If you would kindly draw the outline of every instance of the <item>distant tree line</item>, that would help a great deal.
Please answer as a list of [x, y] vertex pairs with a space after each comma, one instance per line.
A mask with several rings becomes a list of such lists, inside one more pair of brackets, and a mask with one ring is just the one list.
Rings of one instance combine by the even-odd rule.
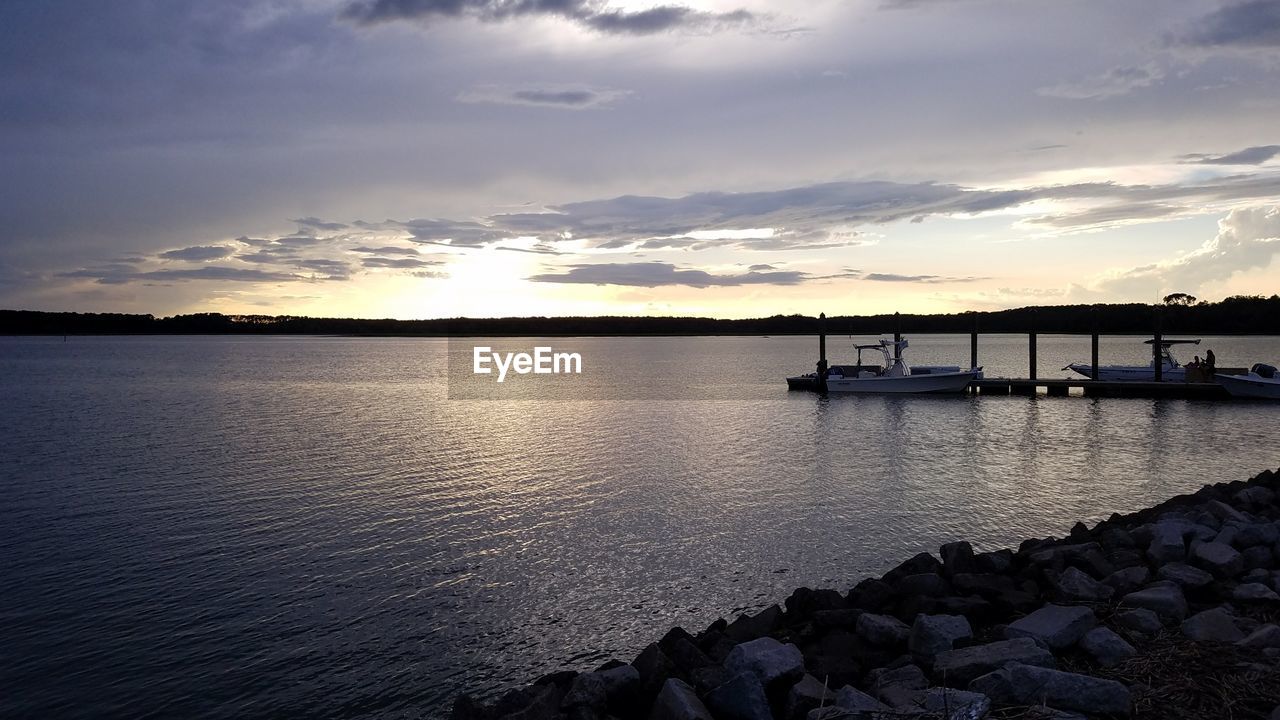
[[1280, 296], [1234, 296], [1213, 304], [1170, 296], [1163, 305], [1131, 304], [1105, 304], [1028, 307], [998, 311], [945, 314], [888, 314], [819, 318], [797, 315], [735, 320], [692, 317], [631, 317], [627, 316], [471, 318], [415, 320], [330, 318], [202, 313], [159, 318], [147, 315], [0, 310], [0, 335], [134, 334], [275, 334], [397, 336], [519, 336], [625, 335], [709, 335], [816, 334], [824, 326], [831, 334], [946, 333], [1002, 333], [1006, 332], [1144, 334], [1158, 329], [1167, 334], [1255, 334], [1280, 335]]

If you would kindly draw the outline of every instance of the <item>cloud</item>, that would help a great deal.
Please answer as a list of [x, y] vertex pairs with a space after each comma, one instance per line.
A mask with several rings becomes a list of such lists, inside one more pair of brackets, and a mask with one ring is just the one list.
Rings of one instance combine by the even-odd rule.
[[1224, 48], [1250, 50], [1280, 48], [1280, 4], [1272, 0], [1247, 0], [1226, 5], [1191, 23], [1185, 31], [1171, 38], [1171, 44], [1202, 48]]
[[1184, 212], [1185, 208], [1166, 204], [1148, 203], [1132, 203], [1128, 204], [1104, 206], [1081, 211], [1046, 215], [1029, 218], [1022, 222], [1060, 228], [1105, 227], [1128, 223], [1161, 219]]
[[462, 102], [473, 103], [486, 103], [543, 107], [579, 110], [606, 106], [629, 94], [627, 91], [579, 86], [550, 86], [513, 88], [493, 85], [486, 85], [474, 88], [459, 95], [457, 99]]
[[397, 225], [410, 233], [415, 242], [466, 247], [478, 247], [504, 240], [514, 239], [518, 234], [473, 221], [456, 221], [444, 219], [414, 219]]
[[296, 223], [300, 226], [317, 230], [330, 231], [336, 231], [346, 229], [350, 226], [343, 223], [335, 222], [328, 222], [312, 216], [293, 219], [291, 221]]
[[364, 246], [360, 246], [352, 248], [352, 252], [365, 254], [380, 255], [405, 255], [416, 256], [419, 254], [416, 249], [391, 246], [374, 247]]
[[1152, 86], [1164, 79], [1164, 72], [1152, 62], [1142, 66], [1123, 66], [1112, 68], [1097, 76], [1074, 82], [1068, 82], [1037, 89], [1037, 94], [1048, 97], [1071, 99], [1101, 100], [1130, 93], [1135, 89]]
[[1236, 273], [1268, 266], [1280, 251], [1280, 205], [1233, 210], [1220, 220], [1216, 236], [1191, 252], [1171, 260], [1112, 273], [1097, 284], [1097, 290], [1132, 297], [1150, 297], [1157, 293], [1172, 290], [1196, 294], [1204, 284], [1226, 280]]
[[234, 248], [227, 246], [194, 246], [181, 249], [172, 250], [160, 253], [159, 257], [165, 259], [198, 262], [221, 259], [229, 256], [236, 252]]
[[369, 257], [361, 260], [361, 266], [368, 268], [385, 268], [406, 269], [423, 268], [443, 264], [439, 261], [435, 261], [412, 258], [399, 258]]
[[973, 282], [986, 278], [972, 277], [952, 277], [933, 275], [909, 275], [886, 273], [868, 273], [860, 277], [865, 280], [879, 282], [908, 283], [917, 283], [928, 284]]
[[577, 264], [560, 273], [545, 273], [532, 276], [526, 279], [535, 282], [651, 287], [680, 285], [700, 288], [762, 284], [773, 285], [796, 285], [808, 279], [807, 273], [792, 271], [749, 272], [745, 273], [716, 275], [700, 270], [683, 270], [672, 264], [660, 262], [638, 262], [631, 263]]
[[711, 31], [752, 24], [760, 19], [757, 15], [742, 9], [721, 13], [700, 11], [681, 5], [661, 5], [639, 11], [609, 10], [596, 0], [358, 0], [347, 5], [340, 14], [343, 18], [365, 25], [402, 20], [410, 20], [428, 23], [442, 19], [472, 18], [485, 22], [500, 22], [522, 17], [556, 17], [605, 34], [650, 35], [678, 30]]
[[1182, 161], [1197, 164], [1226, 165], [1262, 165], [1280, 153], [1280, 145], [1252, 146], [1232, 153], [1216, 156], [1204, 154], [1190, 154], [1181, 156]]
[[221, 266], [208, 266], [192, 269], [167, 269], [139, 272], [131, 267], [106, 266], [97, 268], [77, 270], [58, 274], [59, 277], [92, 279], [99, 284], [120, 284], [137, 281], [176, 281], [197, 280], [231, 282], [272, 282], [293, 281], [306, 279], [294, 274], [270, 272], [249, 268], [237, 268]]

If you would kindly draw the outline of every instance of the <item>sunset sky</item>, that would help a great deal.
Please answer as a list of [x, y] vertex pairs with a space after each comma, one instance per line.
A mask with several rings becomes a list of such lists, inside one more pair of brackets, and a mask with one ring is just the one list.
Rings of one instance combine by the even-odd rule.
[[1271, 0], [856, 0], [789, 3], [765, 0], [688, 0], [687, 4], [582, 0], [118, 0], [107, 2], [6, 0], [0, 17], [0, 308], [169, 314], [198, 311], [408, 318], [523, 315], [684, 314], [737, 317], [789, 314], [951, 311], [1094, 301], [1153, 301], [1175, 290], [1207, 298], [1280, 292], [1280, 4]]

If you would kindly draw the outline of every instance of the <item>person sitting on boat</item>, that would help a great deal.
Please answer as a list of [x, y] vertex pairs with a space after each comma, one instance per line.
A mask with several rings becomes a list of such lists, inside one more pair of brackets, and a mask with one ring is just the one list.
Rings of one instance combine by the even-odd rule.
[[1206, 350], [1205, 363], [1210, 373], [1214, 371], [1216, 360], [1215, 355], [1211, 348]]

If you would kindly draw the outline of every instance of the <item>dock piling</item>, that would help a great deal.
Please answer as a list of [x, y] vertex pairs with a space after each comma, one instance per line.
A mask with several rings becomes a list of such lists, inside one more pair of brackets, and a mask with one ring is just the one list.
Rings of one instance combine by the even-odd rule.
[[973, 322], [970, 341], [971, 349], [971, 369], [978, 367], [978, 317], [976, 312], [973, 317]]
[[1037, 379], [1037, 335], [1034, 331], [1029, 334], [1029, 379], [1033, 380]]
[[902, 339], [900, 313], [896, 312], [894, 314], [894, 340], [895, 344], [894, 355], [895, 361], [901, 360], [902, 352], [900, 344]]
[[1162, 329], [1161, 316], [1157, 308], [1155, 320], [1155, 330], [1152, 347], [1153, 356], [1154, 380], [1158, 383], [1163, 381], [1163, 366], [1161, 349], [1162, 337]]
[[823, 393], [827, 392], [827, 366], [828, 366], [826, 354], [826, 318], [825, 313], [820, 313], [819, 320], [819, 353], [820, 357], [817, 366], [817, 382], [819, 391]]

